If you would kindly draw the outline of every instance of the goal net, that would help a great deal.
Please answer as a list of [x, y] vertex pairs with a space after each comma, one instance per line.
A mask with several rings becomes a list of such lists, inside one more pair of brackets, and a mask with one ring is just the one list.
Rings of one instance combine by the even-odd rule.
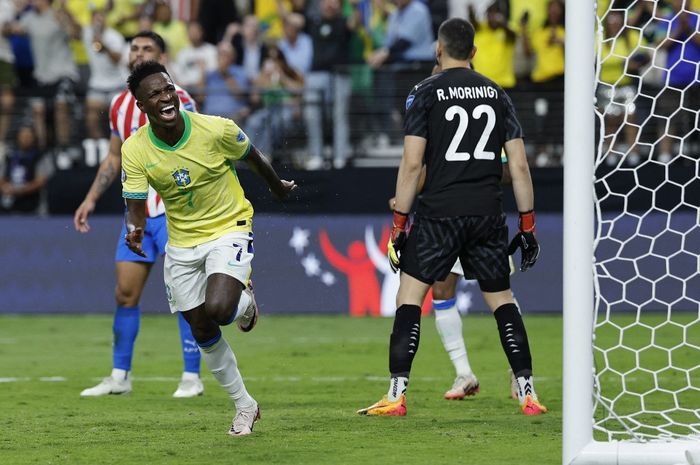
[[699, 56], [691, 57], [692, 42], [697, 39], [698, 17], [681, 1], [674, 1], [666, 8], [659, 2], [639, 0], [630, 2], [611, 2], [597, 17], [597, 68], [596, 111], [600, 125], [595, 179], [597, 224], [595, 241], [596, 312], [594, 354], [596, 369], [596, 406], [594, 427], [605, 440], [680, 437], [700, 435], [700, 277], [698, 259], [700, 252], [700, 193], [698, 131], [699, 84], [696, 80]]
[[[700, 16], [690, 0], [653, 1], [645, 0], [598, 0], [595, 27], [595, 159], [592, 173], [594, 206], [593, 269], [592, 367], [593, 377], [590, 434], [594, 446], [571, 462], [564, 453], [564, 463], [669, 464], [700, 463], [700, 282], [700, 69]], [[567, 60], [572, 51], [567, 44]]]

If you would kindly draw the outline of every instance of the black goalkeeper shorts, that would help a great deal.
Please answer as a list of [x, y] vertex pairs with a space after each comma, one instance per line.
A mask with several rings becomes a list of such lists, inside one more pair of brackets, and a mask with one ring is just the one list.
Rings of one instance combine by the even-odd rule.
[[510, 269], [507, 251], [508, 245], [508, 230], [505, 213], [491, 216], [468, 216], [437, 218], [430, 218], [416, 215], [414, 222], [400, 256], [400, 269], [414, 278], [431, 285], [436, 281], [441, 281], [446, 278], [458, 258], [462, 264], [465, 279], [489, 280], [509, 278]]

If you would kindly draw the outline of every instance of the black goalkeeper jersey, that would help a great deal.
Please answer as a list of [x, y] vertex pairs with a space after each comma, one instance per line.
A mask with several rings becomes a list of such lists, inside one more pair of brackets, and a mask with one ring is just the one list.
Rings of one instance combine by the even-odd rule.
[[424, 80], [415, 86], [407, 97], [404, 124], [405, 135], [419, 136], [427, 140], [425, 159], [427, 173], [424, 188], [418, 199], [417, 212], [426, 217], [475, 216], [492, 215], [502, 213], [502, 191], [500, 184], [502, 173], [501, 151], [505, 142], [523, 136], [512, 102], [503, 90], [491, 80], [474, 71], [464, 68], [451, 68]]

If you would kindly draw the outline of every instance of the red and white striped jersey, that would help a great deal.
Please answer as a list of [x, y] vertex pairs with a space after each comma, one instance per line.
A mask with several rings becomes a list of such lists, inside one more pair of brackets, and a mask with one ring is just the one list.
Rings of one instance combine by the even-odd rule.
[[[126, 89], [112, 99], [110, 106], [109, 120], [111, 133], [119, 137], [123, 142], [147, 122], [147, 118], [146, 114], [142, 113], [136, 104], [136, 100], [128, 89]], [[146, 209], [148, 217], [156, 217], [165, 213], [165, 207], [159, 196], [153, 188], [149, 186], [149, 193], [146, 205]], [[175, 86], [180, 100], [181, 108], [186, 110], [196, 112], [196, 106], [194, 100], [187, 92], [187, 91], [176, 85]]]

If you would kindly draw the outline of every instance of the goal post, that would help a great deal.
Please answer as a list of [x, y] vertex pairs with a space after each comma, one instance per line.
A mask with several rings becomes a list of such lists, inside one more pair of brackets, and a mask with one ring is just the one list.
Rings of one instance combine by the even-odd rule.
[[[700, 157], [698, 96], [700, 83], [674, 84], [669, 76], [676, 65], [665, 60], [669, 44], [685, 47], [688, 37], [672, 32], [685, 11], [661, 12], [658, 2], [648, 2], [652, 12], [646, 20], [632, 19], [641, 0], [618, 2], [607, 0], [596, 16], [596, 0], [566, 0], [563, 255], [563, 421], [562, 464], [567, 465], [700, 465], [700, 215]], [[601, 64], [608, 58], [622, 63], [619, 78], [601, 77]], [[614, 15], [617, 22], [632, 31], [605, 31], [606, 15]], [[655, 23], [663, 33], [660, 39], [643, 42], [642, 35]], [[643, 82], [655, 74], [659, 87], [649, 90]], [[651, 57], [646, 63], [633, 54], [640, 50]], [[682, 118], [690, 119], [689, 129], [683, 129]], [[692, 26], [700, 34], [700, 19]], [[638, 109], [648, 103], [647, 115]], [[611, 96], [603, 104], [605, 90]]]

